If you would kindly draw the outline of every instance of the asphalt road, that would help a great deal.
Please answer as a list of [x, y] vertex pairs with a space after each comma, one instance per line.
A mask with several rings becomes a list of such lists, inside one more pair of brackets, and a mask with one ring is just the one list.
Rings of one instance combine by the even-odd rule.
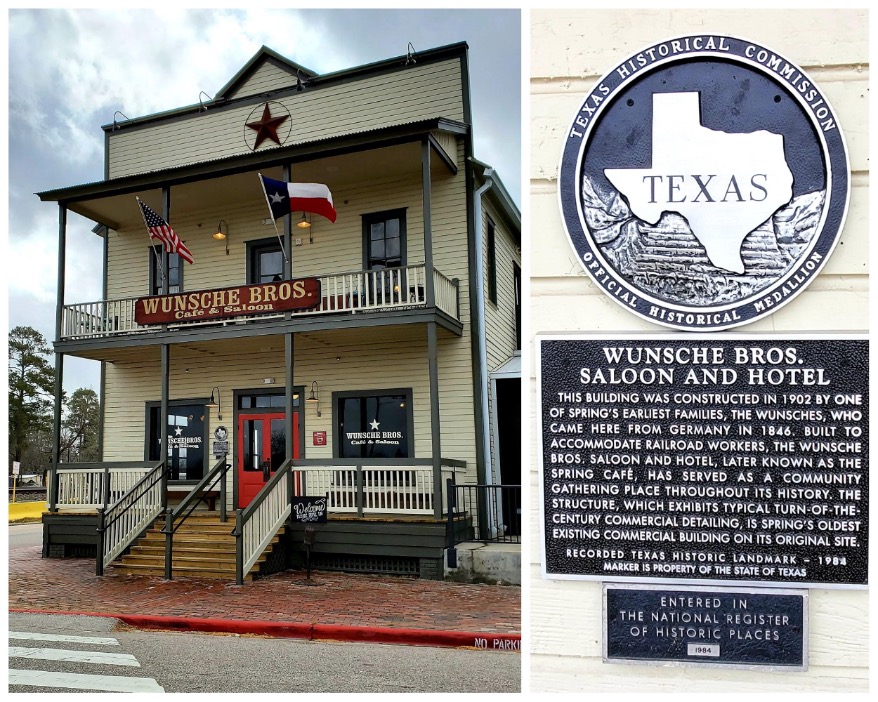
[[[92, 637], [111, 637], [119, 642], [113, 646], [78, 643], [46, 643], [10, 638], [10, 675], [18, 670], [43, 672], [47, 676], [56, 672], [103, 676], [112, 681], [127, 677], [122, 683], [159, 686], [166, 692], [481, 692], [520, 692], [521, 657], [518, 653], [375, 644], [314, 642], [233, 635], [140, 631], [129, 629], [112, 619], [79, 616], [18, 614], [9, 613], [9, 632], [76, 635]], [[104, 662], [112, 659], [96, 657], [95, 662], [38, 659], [24, 649], [37, 646], [103, 651], [110, 649], [129, 663], [110, 665]], [[70, 692], [63, 686], [10, 685], [9, 692]], [[39, 673], [18, 673], [33, 683]], [[83, 654], [70, 654], [79, 659]]]
[[19, 548], [42, 545], [42, 523], [28, 523], [24, 524], [9, 524], [9, 548], [12, 550]]

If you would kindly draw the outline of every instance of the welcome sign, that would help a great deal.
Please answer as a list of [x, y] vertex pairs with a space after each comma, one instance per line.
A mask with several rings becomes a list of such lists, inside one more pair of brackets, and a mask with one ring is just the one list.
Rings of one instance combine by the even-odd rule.
[[597, 285], [618, 304], [652, 322], [682, 330], [716, 330], [738, 326], [766, 316], [798, 295], [822, 269], [839, 239], [848, 206], [850, 186], [849, 162], [840, 125], [820, 88], [792, 62], [772, 50], [742, 39], [713, 34], [679, 37], [644, 48], [602, 77], [580, 106], [567, 135], [560, 164], [559, 202], [570, 242], [581, 264]]
[[141, 325], [189, 321], [296, 310], [310, 309], [319, 306], [321, 299], [321, 290], [319, 278], [305, 278], [274, 283], [226, 288], [160, 296], [152, 296], [138, 299], [135, 304], [135, 321]]

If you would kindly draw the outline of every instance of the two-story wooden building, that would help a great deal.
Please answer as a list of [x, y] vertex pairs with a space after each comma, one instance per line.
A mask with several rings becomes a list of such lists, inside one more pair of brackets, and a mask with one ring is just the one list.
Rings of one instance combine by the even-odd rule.
[[[59, 268], [56, 339], [56, 433], [61, 422], [60, 391], [66, 355], [101, 362], [102, 465], [58, 465], [46, 515], [44, 556], [70, 555], [97, 543], [99, 569], [129, 550], [129, 543], [151, 527], [116, 568], [117, 572], [167, 573], [172, 549], [173, 574], [236, 576], [285, 566], [302, 546], [302, 525], [289, 524], [291, 495], [329, 495], [329, 522], [316, 531], [312, 555], [322, 566], [441, 577], [449, 476], [459, 483], [492, 483], [520, 481], [518, 410], [508, 412], [520, 340], [520, 213], [495, 173], [474, 156], [466, 45], [461, 43], [320, 76], [264, 47], [209, 101], [172, 111], [105, 125], [105, 180], [39, 193], [40, 199], [59, 205]], [[64, 284], [65, 253], [78, 243], [67, 236], [67, 211], [88, 217], [103, 240], [103, 300], [80, 300]], [[337, 220], [297, 211], [273, 222], [259, 175], [281, 182], [325, 184], [331, 192]], [[137, 198], [168, 221], [192, 255], [193, 264], [163, 250], [148, 234]], [[228, 523], [186, 514], [200, 499], [230, 510]], [[307, 289], [305, 307], [280, 304]], [[504, 528], [502, 515], [491, 514], [492, 528]], [[217, 534], [210, 545], [198, 531]]]

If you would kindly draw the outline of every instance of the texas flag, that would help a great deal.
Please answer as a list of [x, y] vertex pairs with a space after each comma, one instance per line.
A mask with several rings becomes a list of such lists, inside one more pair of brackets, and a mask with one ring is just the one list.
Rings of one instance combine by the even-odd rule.
[[308, 212], [321, 215], [332, 222], [336, 221], [336, 212], [334, 208], [331, 193], [326, 185], [317, 183], [290, 183], [274, 180], [259, 174], [273, 221], [297, 211]]

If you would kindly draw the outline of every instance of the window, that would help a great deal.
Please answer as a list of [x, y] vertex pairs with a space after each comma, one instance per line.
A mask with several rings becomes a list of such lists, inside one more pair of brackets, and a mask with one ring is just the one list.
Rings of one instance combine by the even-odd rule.
[[411, 390], [395, 390], [382, 393], [334, 393], [333, 397], [336, 429], [334, 438], [336, 458], [409, 458], [413, 435]]
[[[205, 451], [205, 404], [188, 401], [188, 404], [172, 403], [169, 407], [167, 423], [168, 441], [168, 460], [171, 480], [200, 480], [204, 475]], [[152, 402], [147, 404], [148, 420], [148, 434], [147, 461], [159, 461], [161, 454], [161, 444], [160, 403]]]
[[280, 244], [275, 238], [253, 242], [248, 242], [248, 255], [247, 284], [255, 284], [278, 282], [284, 280], [284, 258]]
[[363, 216], [363, 235], [364, 269], [369, 270], [377, 270], [406, 266], [406, 247], [405, 210], [394, 210], [390, 211], [375, 213]]
[[517, 264], [513, 263], [514, 295], [515, 317], [515, 328], [516, 350], [521, 350], [521, 269]]
[[488, 217], [487, 222], [487, 254], [486, 265], [488, 296], [490, 301], [497, 304], [497, 274], [495, 226], [492, 220]]
[[[150, 263], [150, 282], [149, 295], [162, 295], [162, 269], [161, 264], [162, 250], [162, 246], [150, 247], [149, 259]], [[169, 294], [179, 293], [183, 291], [183, 274], [182, 261], [177, 253], [168, 253], [168, 281], [169, 285], [168, 290]]]

